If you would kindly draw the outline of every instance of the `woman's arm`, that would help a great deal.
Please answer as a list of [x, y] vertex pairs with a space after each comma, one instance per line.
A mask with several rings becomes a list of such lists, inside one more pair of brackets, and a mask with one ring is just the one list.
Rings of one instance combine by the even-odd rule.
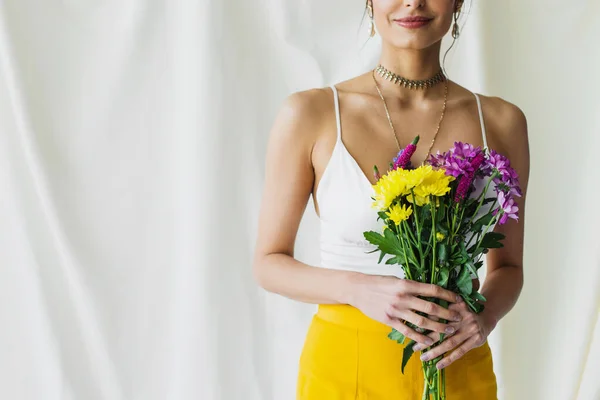
[[334, 113], [325, 111], [333, 108], [331, 93], [324, 90], [314, 90], [292, 95], [284, 103], [276, 119], [271, 133], [267, 151], [265, 184], [260, 214], [258, 234], [253, 267], [255, 276], [259, 284], [267, 290], [303, 302], [324, 304], [339, 303], [352, 305], [370, 317], [395, 328], [410, 338], [422, 343], [433, 343], [430, 338], [416, 332], [400, 321], [405, 320], [423, 328], [448, 333], [449, 326], [417, 314], [416, 311], [424, 312], [435, 319], [458, 320], [459, 314], [417, 297], [437, 297], [452, 302], [457, 301], [457, 295], [437, 286], [407, 281], [393, 277], [373, 276], [350, 272], [324, 269], [307, 265], [294, 258], [294, 244], [300, 222], [315, 182], [312, 158], [312, 150], [320, 134], [331, 128], [327, 121], [335, 121]]
[[259, 284], [267, 290], [302, 302], [323, 304], [334, 303], [349, 303], [350, 280], [354, 274], [348, 272], [329, 270], [313, 267], [294, 259], [294, 244], [301, 219], [304, 213], [315, 182], [315, 176], [311, 159], [312, 150], [325, 125], [322, 120], [323, 109], [319, 109], [320, 103], [320, 93], [316, 90], [306, 92], [293, 94], [285, 100], [274, 122], [267, 149], [265, 183], [259, 220], [259, 225], [254, 264], [254, 274]]
[[519, 207], [519, 222], [511, 220], [504, 225], [497, 226], [495, 231], [506, 235], [503, 241], [504, 247], [497, 249], [491, 249], [487, 256], [487, 275], [481, 292], [487, 300], [482, 315], [493, 330], [499, 320], [505, 316], [514, 306], [520, 294], [523, 284], [523, 255], [525, 204], [530, 169], [529, 149], [526, 118], [520, 109], [512, 105], [504, 104], [502, 112], [496, 115], [495, 125], [501, 124], [504, 128], [499, 130], [494, 138], [498, 142], [498, 146], [509, 159], [512, 167], [518, 172], [523, 197], [515, 199]]
[[[461, 313], [463, 320], [455, 325], [458, 332], [438, 346], [422, 355], [423, 360], [433, 359], [442, 354], [449, 352], [438, 364], [438, 368], [445, 368], [463, 356], [470, 350], [483, 344], [500, 319], [504, 317], [514, 306], [520, 294], [523, 284], [523, 251], [524, 229], [524, 212], [529, 174], [529, 149], [526, 119], [522, 111], [515, 106], [497, 98], [487, 98], [486, 124], [494, 134], [490, 141], [492, 147], [508, 157], [512, 166], [518, 174], [522, 191], [522, 198], [516, 198], [519, 208], [519, 222], [511, 220], [504, 225], [498, 226], [494, 230], [507, 236], [503, 241], [504, 247], [490, 250], [487, 256], [487, 275], [481, 293], [486, 299], [484, 312], [475, 315], [465, 304], [454, 304], [449, 308]], [[415, 350], [421, 350], [424, 346], [415, 346]]]

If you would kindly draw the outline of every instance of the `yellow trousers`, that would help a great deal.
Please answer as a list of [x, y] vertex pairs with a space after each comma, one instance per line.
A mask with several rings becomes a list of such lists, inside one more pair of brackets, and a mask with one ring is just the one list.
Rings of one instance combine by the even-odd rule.
[[[403, 346], [387, 338], [391, 328], [364, 315], [358, 309], [345, 305], [321, 305], [313, 319], [304, 346], [300, 362], [297, 390], [297, 400], [421, 400], [424, 381], [419, 357], [421, 353], [415, 353], [402, 374], [401, 369]], [[463, 357], [446, 368], [446, 391], [448, 400], [497, 400], [497, 388], [490, 349], [487, 342], [482, 346], [470, 351]]]

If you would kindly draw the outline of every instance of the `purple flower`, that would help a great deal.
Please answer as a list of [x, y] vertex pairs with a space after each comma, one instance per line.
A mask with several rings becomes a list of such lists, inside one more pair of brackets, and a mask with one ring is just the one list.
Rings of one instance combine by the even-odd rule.
[[[446, 169], [446, 174], [453, 176], [456, 178], [467, 175], [473, 175], [473, 178], [478, 175], [478, 169], [482, 166], [482, 162], [486, 160], [483, 152], [480, 147], [475, 148], [471, 145], [467, 143], [455, 142], [453, 147], [448, 152], [441, 154], [439, 152], [435, 155], [430, 156], [429, 163], [434, 167]], [[483, 158], [474, 165], [473, 162], [478, 156]]]
[[392, 162], [394, 166], [395, 165], [396, 165], [401, 156], [404, 151], [404, 149], [400, 149], [396, 156], [394, 157]]
[[507, 181], [518, 178], [516, 171], [510, 166], [510, 162], [507, 158], [493, 150], [491, 150], [488, 158], [487, 165], [493, 169], [499, 172], [503, 179], [503, 180]]
[[502, 191], [498, 191], [498, 200], [500, 207], [493, 212], [495, 216], [498, 212], [502, 212], [501, 216], [498, 223], [501, 225], [506, 223], [509, 218], [514, 219], [518, 221], [518, 207], [511, 195], [507, 195]]
[[452, 151], [454, 155], [462, 158], [467, 159], [475, 157], [481, 150], [480, 148], [474, 148], [471, 144], [459, 142], [454, 142], [454, 148], [450, 151]]
[[496, 171], [496, 175], [494, 178], [494, 183], [503, 191], [512, 195], [519, 196], [519, 198], [522, 194], [519, 183], [518, 175], [514, 169], [510, 165], [510, 161], [505, 157], [493, 150], [491, 150], [486, 163], [486, 168], [490, 169], [492, 173]]
[[393, 168], [394, 170], [400, 168], [405, 169], [409, 167], [411, 158], [415, 151], [417, 147], [416, 145], [420, 139], [418, 135], [411, 143], [407, 145], [405, 149], [401, 150], [395, 158], [394, 157]]
[[446, 170], [447, 175], [451, 175], [455, 177], [458, 177], [462, 175], [468, 175], [472, 174], [473, 170], [468, 160], [463, 159], [455, 157], [448, 157], [445, 164], [443, 166]]
[[455, 195], [455, 202], [459, 202], [463, 200], [466, 196], [470, 188], [475, 176], [475, 170], [476, 172], [485, 160], [484, 154], [481, 151], [477, 153], [473, 152], [475, 155], [470, 164], [469, 163], [470, 171], [464, 174], [460, 180]]

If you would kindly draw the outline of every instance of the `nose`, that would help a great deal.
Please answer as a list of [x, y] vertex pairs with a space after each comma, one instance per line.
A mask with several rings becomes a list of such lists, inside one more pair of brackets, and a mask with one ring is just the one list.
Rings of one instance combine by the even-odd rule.
[[425, 4], [425, 0], [406, 0], [404, 5], [408, 8], [420, 8], [424, 6]]

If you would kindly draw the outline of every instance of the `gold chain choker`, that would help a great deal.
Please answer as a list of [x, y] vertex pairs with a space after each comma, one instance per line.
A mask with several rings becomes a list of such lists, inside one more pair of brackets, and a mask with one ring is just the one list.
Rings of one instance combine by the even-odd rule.
[[437, 84], [446, 80], [446, 77], [441, 69], [436, 75], [429, 79], [423, 80], [413, 80], [407, 79], [396, 74], [390, 71], [381, 65], [379, 65], [374, 69], [381, 77], [406, 88], [413, 89], [422, 89], [429, 88]]

